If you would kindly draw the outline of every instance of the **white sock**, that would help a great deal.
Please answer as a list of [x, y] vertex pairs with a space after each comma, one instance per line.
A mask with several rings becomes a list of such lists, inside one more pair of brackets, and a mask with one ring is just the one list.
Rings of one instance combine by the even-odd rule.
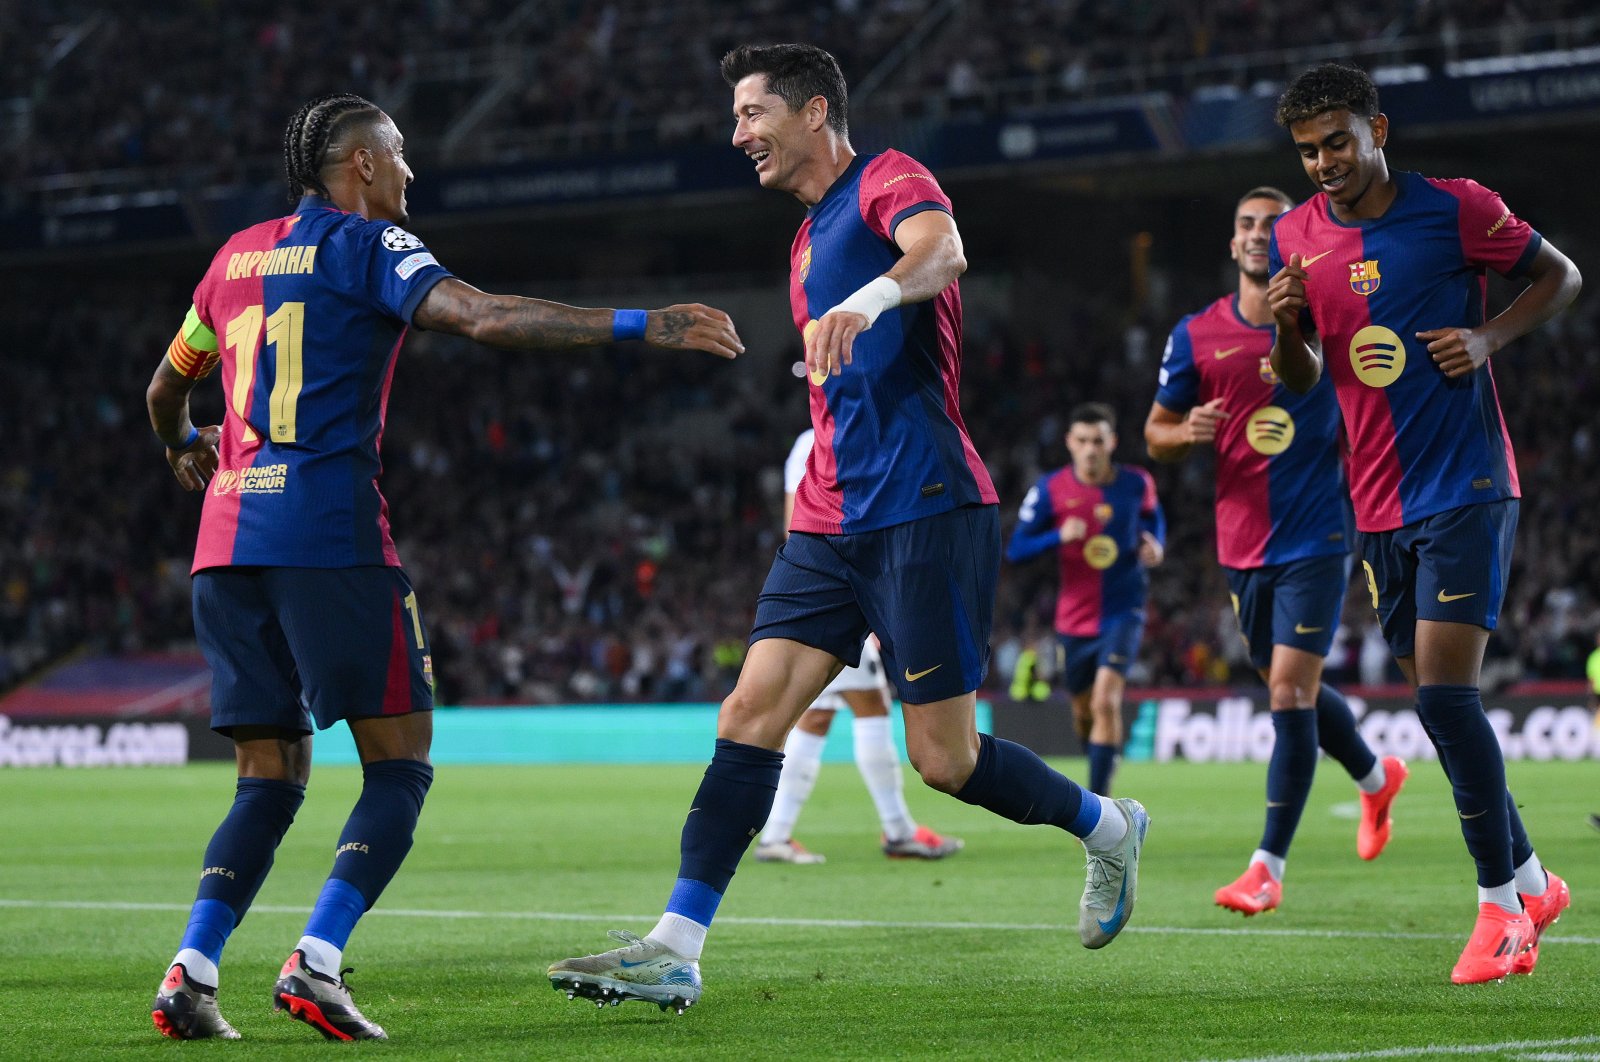
[[664, 913], [657, 925], [645, 937], [688, 959], [699, 960], [709, 928], [681, 915], [669, 912]]
[[772, 810], [760, 838], [760, 844], [779, 843], [790, 839], [795, 824], [816, 783], [820, 771], [822, 751], [827, 739], [796, 728], [789, 734], [784, 751], [784, 760]]
[[1509, 913], [1515, 914], [1523, 912], [1523, 906], [1517, 894], [1515, 878], [1500, 886], [1487, 888], [1478, 886], [1478, 903], [1495, 903]]
[[334, 978], [338, 978], [342, 956], [342, 950], [327, 941], [307, 935], [301, 937], [295, 948], [304, 952], [307, 965], [317, 972]]
[[1261, 863], [1266, 868], [1274, 880], [1281, 883], [1284, 877], [1286, 864], [1286, 857], [1276, 855], [1263, 849], [1257, 849], [1252, 855], [1250, 859], [1251, 864]]
[[1362, 793], [1373, 794], [1378, 793], [1386, 783], [1386, 773], [1382, 759], [1378, 758], [1372, 770], [1363, 777], [1355, 781]]
[[853, 727], [855, 762], [876, 807], [885, 837], [890, 842], [908, 840], [915, 834], [917, 828], [903, 796], [903, 779], [897, 750], [893, 742], [889, 716], [855, 717]]
[[1100, 802], [1101, 814], [1099, 822], [1083, 840], [1085, 847], [1092, 851], [1105, 851], [1119, 844], [1127, 836], [1128, 824], [1121, 811], [1111, 799], [1084, 790], [1084, 800], [1092, 799]]
[[1534, 897], [1542, 896], [1548, 888], [1548, 879], [1542, 864], [1535, 853], [1530, 855], [1529, 859], [1515, 869], [1513, 879], [1518, 893]]
[[219, 978], [218, 966], [202, 953], [192, 948], [185, 948], [180, 950], [169, 965], [168, 969], [175, 964], [182, 964], [192, 980], [211, 988], [217, 987]]

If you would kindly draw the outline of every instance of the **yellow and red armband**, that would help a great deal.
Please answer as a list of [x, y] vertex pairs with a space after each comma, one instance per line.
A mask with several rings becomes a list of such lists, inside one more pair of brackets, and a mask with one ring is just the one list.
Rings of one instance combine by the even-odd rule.
[[169, 346], [166, 357], [177, 372], [190, 379], [201, 380], [214, 371], [220, 357], [216, 334], [201, 321], [195, 308], [191, 305], [183, 324]]

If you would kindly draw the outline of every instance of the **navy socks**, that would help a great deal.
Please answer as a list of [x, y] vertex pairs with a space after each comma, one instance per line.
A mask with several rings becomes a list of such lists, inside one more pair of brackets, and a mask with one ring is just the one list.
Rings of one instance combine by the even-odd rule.
[[273, 863], [275, 851], [303, 801], [306, 787], [273, 779], [241, 778], [237, 784], [234, 804], [207, 846], [197, 897], [180, 948], [195, 948], [214, 962], [219, 961], [226, 939], [245, 915]]
[[1506, 785], [1503, 752], [1483, 709], [1479, 688], [1475, 686], [1429, 685], [1417, 689], [1417, 713], [1435, 746], [1452, 789], [1467, 846], [1477, 865], [1479, 887], [1489, 888], [1501, 887], [1514, 878], [1513, 831], [1520, 836], [1524, 858], [1533, 851], [1524, 832], [1511, 826], [1514, 810]]
[[758, 835], [770, 814], [783, 760], [781, 752], [718, 738], [714, 754], [693, 801], [681, 835], [679, 876], [666, 910], [707, 927], [751, 839]]
[[431, 765], [411, 760], [385, 760], [363, 764], [363, 789], [339, 839], [333, 869], [307, 924], [306, 934], [343, 948], [358, 918], [374, 905], [412, 847], [414, 831], [434, 773]]
[[1350, 777], [1357, 780], [1367, 777], [1376, 765], [1377, 758], [1360, 734], [1355, 718], [1343, 694], [1324, 682], [1320, 688], [1315, 705], [1318, 744], [1329, 756], [1341, 764]]
[[1087, 742], [1085, 747], [1089, 765], [1089, 790], [1096, 794], [1109, 797], [1111, 793], [1111, 784], [1120, 750], [1116, 745]]
[[1022, 824], [1051, 824], [1082, 838], [1100, 822], [1100, 802], [1090, 797], [1073, 781], [1050, 768], [1043, 760], [1025, 746], [984, 734], [979, 734], [980, 748], [976, 767], [956, 798]]
[[1286, 856], [1309, 796], [1318, 757], [1318, 711], [1312, 707], [1272, 711], [1271, 717], [1275, 732], [1275, 741], [1268, 767], [1266, 821], [1259, 848], [1279, 857]]

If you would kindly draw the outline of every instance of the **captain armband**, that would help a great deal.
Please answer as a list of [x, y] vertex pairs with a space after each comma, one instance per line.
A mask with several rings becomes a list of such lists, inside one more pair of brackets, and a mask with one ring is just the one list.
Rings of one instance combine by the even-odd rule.
[[191, 306], [180, 329], [167, 349], [167, 359], [178, 373], [189, 379], [198, 380], [203, 379], [215, 369], [219, 359], [219, 349], [215, 333], [199, 319], [196, 309]]

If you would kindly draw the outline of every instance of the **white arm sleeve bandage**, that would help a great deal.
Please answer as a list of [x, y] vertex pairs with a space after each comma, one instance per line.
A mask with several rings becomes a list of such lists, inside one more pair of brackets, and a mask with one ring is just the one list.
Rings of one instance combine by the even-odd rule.
[[883, 274], [869, 282], [827, 312], [853, 312], [865, 316], [869, 330], [882, 312], [900, 305], [902, 300], [902, 290], [898, 282]]

